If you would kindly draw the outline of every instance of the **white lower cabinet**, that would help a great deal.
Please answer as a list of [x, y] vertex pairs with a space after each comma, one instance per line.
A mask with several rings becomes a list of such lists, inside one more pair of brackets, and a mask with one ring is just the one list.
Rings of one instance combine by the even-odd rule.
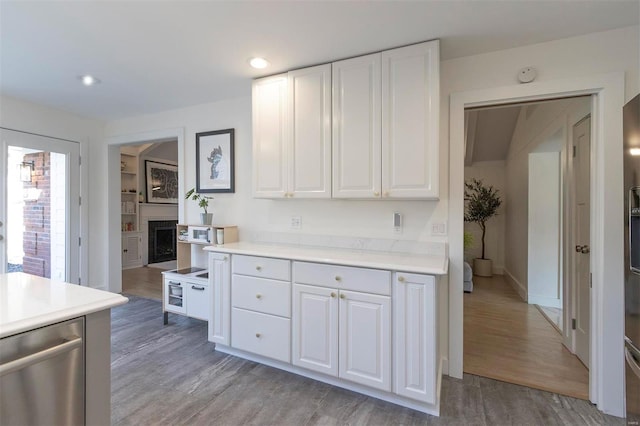
[[294, 284], [293, 289], [292, 342], [293, 364], [305, 368], [338, 377], [338, 311], [339, 307], [337, 295], [337, 290], [313, 286]]
[[435, 277], [427, 275], [401, 273], [395, 272], [394, 277], [394, 291], [393, 295], [394, 309], [394, 392], [399, 395], [432, 404], [436, 403], [437, 397], [437, 335], [436, 282]]
[[[211, 296], [213, 300], [213, 310], [209, 324], [209, 340], [220, 344], [220, 350], [248, 358], [364, 393], [372, 392], [376, 397], [433, 414], [438, 414], [437, 280], [434, 276], [401, 272], [252, 256], [232, 255], [212, 252], [209, 259]], [[190, 313], [191, 291], [189, 287], [186, 308]]]
[[186, 282], [186, 291], [188, 304], [187, 307], [187, 316], [203, 320], [209, 320], [209, 313], [210, 289], [208, 285], [192, 282]]
[[231, 304], [230, 289], [230, 277], [231, 263], [227, 254], [215, 253], [213, 252], [209, 254], [209, 285], [211, 286], [212, 310], [208, 328], [208, 341], [225, 345], [230, 345]]
[[381, 390], [391, 391], [391, 297], [327, 288], [294, 284], [294, 292], [292, 324], [293, 344], [293, 364], [316, 371], [335, 376]]

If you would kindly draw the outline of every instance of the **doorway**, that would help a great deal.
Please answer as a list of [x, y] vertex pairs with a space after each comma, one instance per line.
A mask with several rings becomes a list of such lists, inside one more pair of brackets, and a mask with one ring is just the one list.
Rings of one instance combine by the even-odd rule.
[[594, 95], [592, 104], [591, 205], [591, 276], [591, 308], [589, 398], [602, 411], [619, 416], [624, 416], [624, 365], [620, 361], [623, 357], [623, 320], [613, 313], [624, 309], [623, 288], [622, 246], [617, 243], [623, 239], [623, 228], [619, 219], [623, 214], [619, 201], [622, 197], [622, 170], [621, 166], [622, 134], [622, 107], [624, 103], [624, 75], [619, 72], [535, 83], [453, 93], [450, 99], [450, 117], [449, 218], [449, 310], [448, 359], [444, 369], [452, 377], [463, 378], [463, 255], [464, 175], [464, 112], [465, 108], [587, 95]]
[[[579, 161], [582, 157], [566, 156], [572, 150], [573, 126], [590, 112], [591, 100], [589, 96], [546, 101], [469, 109], [465, 111], [466, 133], [465, 182], [475, 181], [495, 191], [503, 203], [485, 225], [486, 239], [475, 222], [465, 222], [465, 241], [475, 240], [476, 244], [465, 250], [465, 271], [483, 254], [493, 263], [493, 271], [476, 270], [473, 277], [465, 275], [465, 291], [472, 290], [464, 295], [464, 372], [471, 373], [588, 400], [588, 369], [576, 358], [575, 329], [565, 329], [564, 316], [576, 318], [575, 307], [580, 305], [571, 286], [565, 286], [565, 276], [579, 284], [570, 268], [574, 259], [564, 260], [565, 246], [573, 246], [576, 218], [571, 200], [575, 200], [575, 187], [568, 183], [582, 182], [581, 191], [589, 193], [589, 179], [569, 177], [570, 170], [585, 172]], [[586, 173], [589, 169], [588, 144], [582, 151], [586, 157]], [[588, 323], [588, 292], [586, 292], [587, 312], [583, 314]]]
[[79, 143], [5, 129], [1, 129], [0, 159], [6, 172], [1, 176], [0, 192], [0, 232], [3, 242], [0, 246], [0, 272], [22, 272], [56, 280], [80, 284], [80, 248], [81, 240]]

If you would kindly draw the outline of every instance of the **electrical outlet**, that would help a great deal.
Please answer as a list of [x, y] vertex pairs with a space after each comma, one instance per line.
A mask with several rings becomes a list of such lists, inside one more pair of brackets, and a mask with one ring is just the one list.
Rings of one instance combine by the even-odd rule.
[[301, 229], [301, 216], [293, 216], [291, 217], [290, 228], [293, 229]]
[[438, 222], [436, 223], [432, 223], [431, 227], [432, 227], [431, 235], [435, 236], [445, 236], [447, 235], [447, 231], [446, 222]]

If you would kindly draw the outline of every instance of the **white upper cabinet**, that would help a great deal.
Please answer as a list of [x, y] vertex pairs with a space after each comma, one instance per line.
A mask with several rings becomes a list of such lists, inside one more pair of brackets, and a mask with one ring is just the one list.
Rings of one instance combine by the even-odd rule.
[[288, 112], [289, 122], [290, 159], [289, 176], [289, 197], [320, 198], [331, 198], [331, 64], [317, 66], [288, 72], [289, 102]]
[[428, 42], [382, 52], [382, 187], [383, 197], [394, 198], [414, 198], [437, 199], [439, 195], [439, 170], [438, 166], [439, 128], [439, 40]]
[[288, 190], [288, 149], [287, 106], [288, 102], [287, 93], [287, 74], [278, 75], [255, 80], [252, 87], [253, 143], [253, 164], [254, 196], [258, 198], [279, 198], [284, 197]]
[[333, 149], [333, 198], [375, 198], [381, 195], [381, 128], [381, 54], [377, 53], [333, 63], [333, 78], [332, 82], [333, 94], [333, 131], [332, 135]]
[[288, 73], [256, 80], [253, 84], [253, 146], [254, 198], [331, 198], [331, 64], [317, 66], [293, 71]]
[[254, 196], [260, 198], [292, 198], [439, 199], [439, 149], [439, 44], [437, 40], [327, 64], [296, 70], [286, 74], [255, 80], [253, 86], [254, 180]]

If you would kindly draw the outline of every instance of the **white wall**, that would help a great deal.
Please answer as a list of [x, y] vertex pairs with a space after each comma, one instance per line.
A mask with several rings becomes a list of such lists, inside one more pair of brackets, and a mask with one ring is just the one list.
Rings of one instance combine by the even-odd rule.
[[506, 181], [505, 254], [505, 275], [508, 281], [516, 290], [524, 300], [528, 300], [529, 254], [529, 198], [529, 153], [552, 150], [561, 151], [568, 135], [568, 120], [580, 111], [586, 115], [590, 109], [590, 98], [584, 98], [566, 99], [528, 106], [522, 109], [513, 136], [506, 162]]
[[[467, 180], [474, 178], [482, 180], [485, 185], [491, 185], [498, 190], [500, 196], [503, 202], [498, 211], [498, 215], [490, 219], [487, 223], [487, 229], [485, 239], [486, 252], [485, 256], [493, 261], [493, 273], [498, 274], [502, 274], [504, 269], [505, 261], [505, 212], [506, 208], [505, 197], [505, 174], [506, 170], [504, 161], [487, 161], [483, 162], [476, 162], [471, 166], [464, 168], [464, 178]], [[475, 223], [464, 223], [464, 230], [471, 233], [474, 238], [474, 242], [473, 246], [465, 251], [465, 258], [468, 262], [474, 258], [481, 257], [482, 244], [481, 241], [482, 232], [479, 226]]]
[[550, 307], [561, 308], [560, 266], [561, 218], [561, 174], [560, 151], [556, 152], [537, 152], [529, 154], [528, 203], [528, 275], [527, 286], [529, 303]]

